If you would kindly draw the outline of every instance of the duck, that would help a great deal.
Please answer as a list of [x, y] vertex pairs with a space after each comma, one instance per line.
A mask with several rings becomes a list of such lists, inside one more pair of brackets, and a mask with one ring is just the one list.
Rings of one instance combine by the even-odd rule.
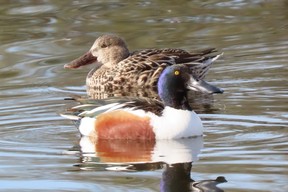
[[[111, 34], [104, 34], [96, 39], [93, 45], [88, 52], [69, 63], [64, 65], [64, 68], [75, 69], [87, 65], [95, 63], [95, 67], [89, 72], [86, 78], [86, 90], [89, 97], [97, 99], [99, 98], [115, 96], [127, 96], [128, 93], [133, 96], [156, 97], [157, 95], [157, 82], [162, 71], [168, 66], [176, 64], [182, 64], [189, 63], [191, 73], [198, 79], [204, 79], [212, 63], [220, 57], [224, 53], [218, 54], [214, 53], [218, 51], [214, 48], [209, 48], [202, 50], [189, 52], [182, 49], [171, 48], [155, 49], [146, 49], [130, 52], [125, 41], [117, 35]], [[139, 95], [139, 92], [143, 92], [144, 93]], [[136, 93], [136, 95], [132, 95], [131, 93]]]
[[189, 104], [187, 94], [189, 90], [196, 90], [208, 94], [219, 93], [223, 93], [223, 90], [206, 82], [206, 81], [197, 79], [191, 72], [189, 64], [180, 64], [166, 67], [160, 75], [157, 85], [160, 101], [152, 98], [135, 98], [135, 100], [130, 100], [126, 102], [114, 102], [96, 107], [92, 102], [74, 107], [74, 114], [61, 114], [63, 117], [74, 120], [79, 121], [79, 130], [82, 136], [86, 136], [96, 139], [114, 139], [137, 140], [177, 139], [203, 135], [203, 125], [200, 118], [193, 110]]

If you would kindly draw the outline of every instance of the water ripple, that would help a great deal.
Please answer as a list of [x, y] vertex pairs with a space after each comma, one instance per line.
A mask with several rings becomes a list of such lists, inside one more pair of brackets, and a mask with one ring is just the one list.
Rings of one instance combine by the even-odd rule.
[[[79, 153], [79, 132], [71, 121], [62, 119], [58, 114], [70, 105], [62, 100], [71, 94], [85, 95], [85, 78], [89, 69], [69, 70], [63, 69], [63, 65], [88, 50], [96, 37], [107, 32], [118, 34], [126, 39], [131, 50], [146, 48], [178, 47], [187, 49], [216, 47], [224, 52], [224, 56], [215, 63], [206, 79], [225, 90], [225, 94], [194, 101], [204, 106], [200, 116], [205, 127], [204, 148], [199, 155], [200, 161], [193, 163], [192, 175], [198, 179], [216, 178], [220, 172], [230, 181], [222, 186], [228, 191], [287, 191], [287, 126], [288, 122], [287, 107], [287, 62], [288, 58], [287, 23], [287, 1], [269, 1], [259, 0], [251, 2], [246, 0], [220, 1], [167, 2], [161, 1], [145, 1], [128, 3], [123, 1], [35, 1], [7, 2], [1, 4], [0, 69], [1, 84], [0, 89], [0, 137], [1, 150], [0, 188], [4, 190], [23, 191], [36, 190], [79, 191], [111, 191], [120, 190], [158, 191], [162, 173], [156, 165], [154, 169], [130, 173], [107, 170], [111, 165], [99, 162], [99, 156]], [[174, 152], [172, 148], [165, 151], [169, 154], [179, 158], [180, 149], [176, 147]]]

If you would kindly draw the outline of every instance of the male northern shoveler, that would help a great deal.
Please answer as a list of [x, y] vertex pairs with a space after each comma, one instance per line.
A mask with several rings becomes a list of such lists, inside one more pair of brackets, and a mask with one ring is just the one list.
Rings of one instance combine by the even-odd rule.
[[86, 79], [87, 91], [88, 95], [93, 98], [93, 94], [102, 93], [112, 93], [119, 92], [119, 90], [129, 92], [141, 89], [154, 89], [157, 96], [156, 86], [159, 76], [165, 67], [176, 64], [190, 63], [190, 69], [195, 78], [199, 79], [203, 79], [207, 73], [211, 65], [221, 54], [211, 54], [217, 51], [213, 48], [207, 49], [200, 51], [188, 52], [181, 49], [172, 49], [168, 48], [162, 49], [147, 49], [130, 53], [124, 40], [117, 36], [108, 34], [110, 35], [104, 35], [99, 37], [88, 52], [79, 58], [64, 66], [66, 68], [77, 68], [81, 66], [90, 64], [97, 63], [96, 67], [90, 71]]
[[189, 89], [196, 90], [207, 93], [222, 93], [222, 90], [207, 83], [203, 80], [197, 80], [191, 73], [188, 66], [183, 64], [181, 65], [173, 65], [166, 67], [161, 74], [157, 85], [159, 97], [161, 98], [162, 102], [151, 99], [137, 99], [133, 101], [118, 103], [110, 103], [110, 104], [95, 108], [93, 104], [84, 105], [76, 107], [81, 113], [75, 116], [62, 115], [65, 117], [76, 120], [80, 120], [80, 124], [79, 128], [80, 132], [83, 136], [90, 136], [94, 138], [101, 139], [172, 139], [203, 135], [203, 128], [201, 120], [191, 108], [188, 102], [187, 95]]

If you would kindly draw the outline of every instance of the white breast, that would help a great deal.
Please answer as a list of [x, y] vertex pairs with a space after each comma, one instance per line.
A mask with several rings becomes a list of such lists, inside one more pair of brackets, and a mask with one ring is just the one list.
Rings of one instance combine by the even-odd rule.
[[165, 107], [164, 112], [163, 110], [163, 115], [159, 117], [155, 116], [151, 118], [151, 124], [153, 127], [156, 137], [156, 139], [171, 139], [184, 138], [203, 135], [203, 126], [201, 120], [198, 116], [194, 111], [182, 110], [175, 109], [170, 107]]

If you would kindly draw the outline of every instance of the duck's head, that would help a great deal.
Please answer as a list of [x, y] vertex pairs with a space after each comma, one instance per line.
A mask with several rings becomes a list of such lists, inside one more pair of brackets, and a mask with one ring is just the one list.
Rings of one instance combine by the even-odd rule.
[[81, 66], [90, 64], [95, 63], [103, 64], [107, 66], [108, 67], [112, 66], [116, 64], [129, 56], [129, 51], [124, 40], [117, 36], [115, 35], [107, 34], [101, 36], [97, 38], [90, 50], [86, 53], [80, 57], [65, 65], [64, 68], [77, 68]]
[[166, 68], [164, 70], [161, 74], [158, 81], [158, 93], [160, 98], [164, 103], [165, 106], [169, 106], [178, 109], [186, 109], [191, 110], [187, 98], [188, 90], [192, 90], [208, 94], [219, 93], [223, 93], [223, 90], [204, 81], [205, 80], [200, 80], [196, 79], [191, 73], [189, 69], [186, 65], [181, 65], [173, 65]]

